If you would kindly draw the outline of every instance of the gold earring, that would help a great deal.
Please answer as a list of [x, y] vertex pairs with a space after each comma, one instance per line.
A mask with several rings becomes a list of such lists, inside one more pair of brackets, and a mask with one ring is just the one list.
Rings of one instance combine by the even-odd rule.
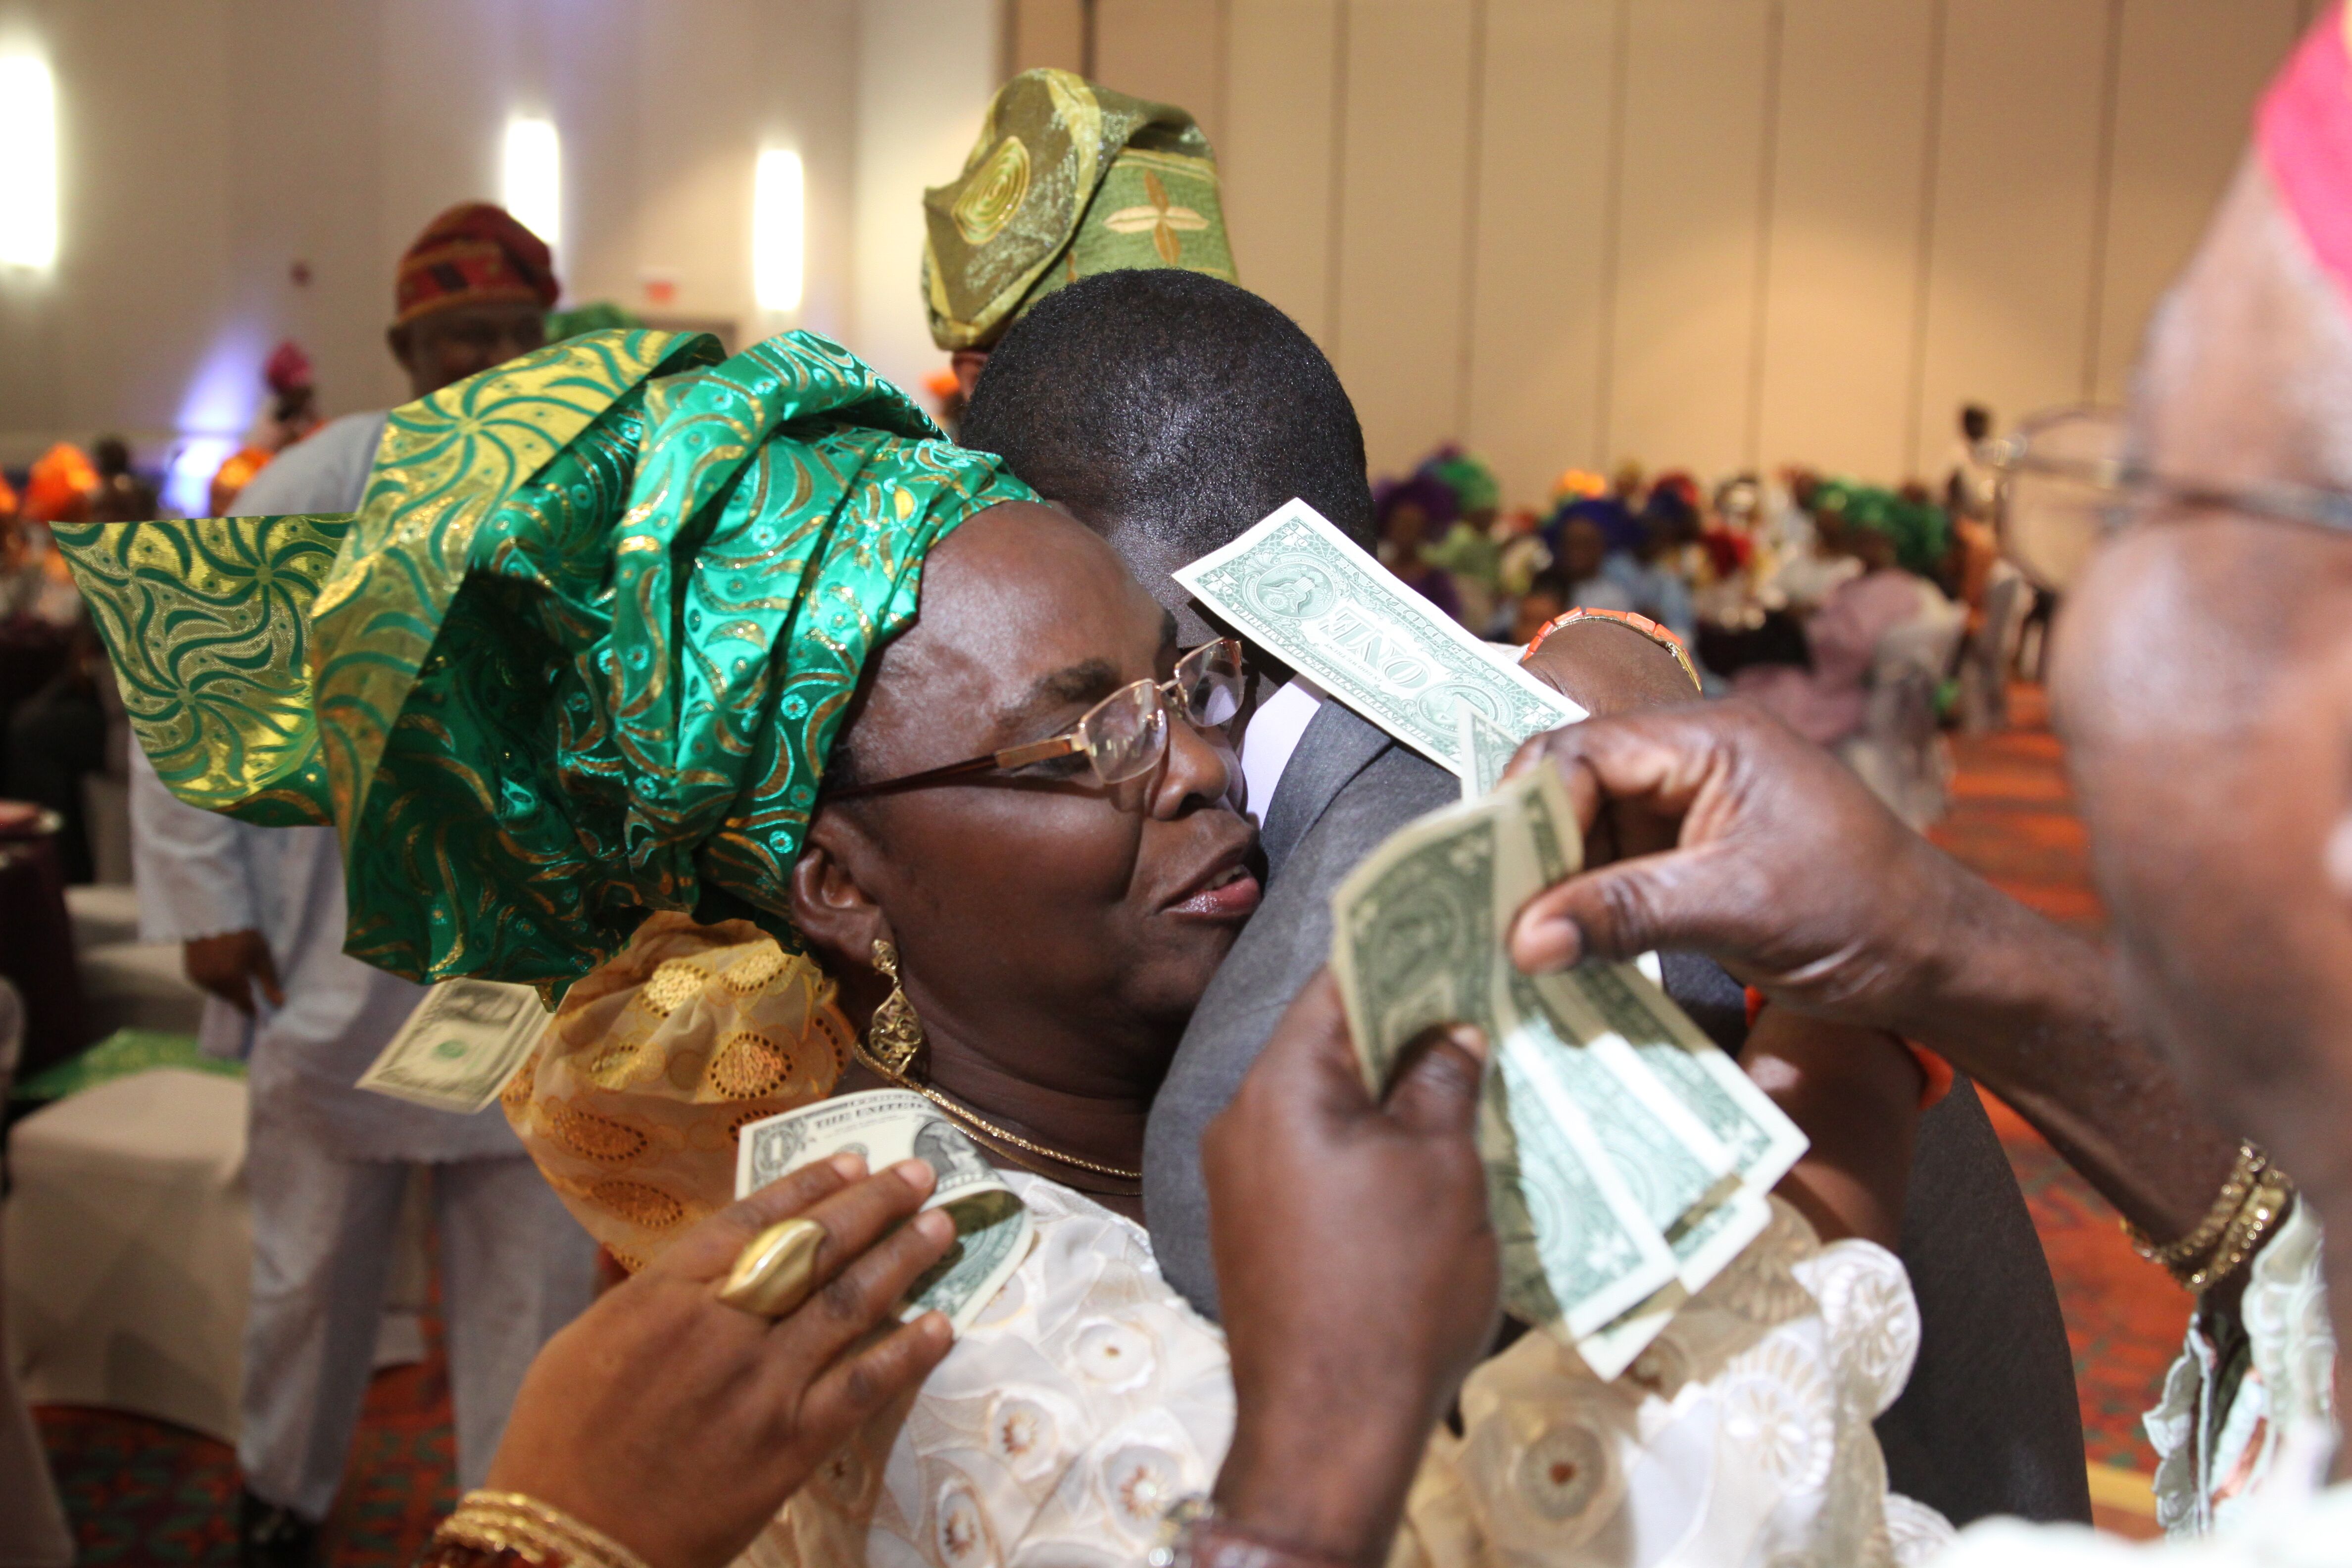
[[873, 1015], [866, 1043], [866, 1053], [888, 1076], [901, 1080], [927, 1077], [924, 1061], [926, 1043], [923, 1028], [900, 980], [898, 954], [893, 943], [877, 938], [871, 948], [875, 968], [891, 982], [891, 991]]

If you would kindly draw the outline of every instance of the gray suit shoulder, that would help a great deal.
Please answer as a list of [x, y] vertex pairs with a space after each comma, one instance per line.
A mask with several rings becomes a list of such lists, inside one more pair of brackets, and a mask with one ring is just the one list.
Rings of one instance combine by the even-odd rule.
[[1210, 1121], [1228, 1103], [1286, 1006], [1328, 959], [1330, 942], [1330, 896], [1337, 885], [1376, 847], [1403, 824], [1460, 797], [1455, 776], [1400, 746], [1389, 745], [1340, 786], [1294, 850], [1211, 984], [1189, 1026], [1150, 1114], [1145, 1157], [1145, 1214], [1157, 1259], [1164, 1276], [1202, 1312], [1216, 1316], [1216, 1289], [1208, 1247], [1208, 1215], [1198, 1155], [1201, 1136]]

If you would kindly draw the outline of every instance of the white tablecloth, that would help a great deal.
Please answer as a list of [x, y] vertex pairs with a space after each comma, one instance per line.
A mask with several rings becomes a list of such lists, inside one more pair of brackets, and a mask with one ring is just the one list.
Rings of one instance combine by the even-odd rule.
[[115, 1407], [162, 1418], [233, 1441], [236, 1436], [241, 1342], [248, 1297], [252, 1226], [243, 1181], [247, 1115], [246, 1088], [236, 1079], [162, 1068], [86, 1090], [24, 1119], [10, 1133], [9, 1162], [14, 1184], [5, 1211], [5, 1308], [11, 1356], [31, 1401]]

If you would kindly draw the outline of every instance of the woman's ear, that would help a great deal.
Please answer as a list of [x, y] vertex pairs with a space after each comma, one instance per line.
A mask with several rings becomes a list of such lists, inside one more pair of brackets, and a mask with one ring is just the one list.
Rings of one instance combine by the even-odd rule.
[[831, 961], [838, 973], [844, 966], [870, 969], [875, 941], [893, 939], [888, 921], [862, 881], [859, 868], [876, 864], [871, 842], [838, 811], [822, 808], [813, 819], [790, 879], [791, 918], [794, 926]]

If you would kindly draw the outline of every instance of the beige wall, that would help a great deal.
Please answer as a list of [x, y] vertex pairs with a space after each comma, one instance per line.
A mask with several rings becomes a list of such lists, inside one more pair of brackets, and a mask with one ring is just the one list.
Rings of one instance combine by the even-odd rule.
[[[551, 113], [564, 136], [568, 293], [645, 307], [648, 276], [676, 279], [670, 314], [736, 321], [744, 339], [792, 323], [835, 333], [906, 382], [934, 369], [916, 287], [920, 186], [952, 175], [999, 70], [1092, 59], [1101, 80], [1192, 108], [1219, 144], [1243, 279], [1291, 311], [1332, 353], [1361, 409], [1376, 468], [1394, 468], [1455, 435], [1493, 458], [1514, 500], [1536, 500], [1559, 468], [1631, 457], [1710, 471], [1798, 460], [1891, 479], [1937, 464], [1958, 400], [1981, 397], [2010, 416], [2052, 402], [2120, 396], [2141, 323], [2234, 163], [2251, 100], [2317, 0], [0, 0], [0, 38], [35, 37], [60, 76], [66, 204], [61, 264], [45, 279], [0, 270], [0, 461], [21, 462], [49, 438], [126, 428], [158, 453], [181, 431], [237, 436], [258, 401], [258, 362], [289, 333], [312, 353], [331, 411], [384, 405], [402, 392], [382, 342], [394, 258], [426, 218], [453, 200], [496, 194], [498, 135], [510, 112]], [[808, 298], [792, 321], [760, 316], [750, 295], [748, 218], [752, 159], [769, 145], [799, 147], [809, 175]]]
[[[2315, 0], [1096, 0], [1093, 47], [1101, 80], [1192, 108], [1217, 138], [1242, 280], [1289, 310], [1329, 351], [1360, 405], [1375, 468], [1400, 467], [1455, 435], [1495, 460], [1514, 500], [1535, 501], [1560, 468], [1632, 458], [1708, 473], [1799, 460], [1888, 480], [1936, 468], [1948, 446], [1958, 403], [1983, 399], [2010, 417], [2054, 402], [2120, 397], [2143, 321], [2234, 165], [2252, 101]], [[1010, 51], [1016, 63], [1079, 66], [1086, 34], [1080, 0], [1013, 0]]]
[[998, 81], [1002, 39], [995, 0], [859, 0], [854, 309], [844, 341], [886, 375], [918, 394], [925, 378], [946, 365], [946, 356], [932, 342], [919, 283], [925, 234], [921, 191], [946, 182], [959, 174]]
[[[330, 412], [384, 405], [406, 395], [383, 344], [395, 258], [426, 220], [454, 201], [498, 195], [499, 135], [510, 113], [551, 114], [562, 135], [564, 230], [558, 263], [570, 300], [607, 298], [646, 311], [648, 275], [676, 280], [667, 315], [738, 322], [743, 338], [796, 323], [843, 335], [851, 331], [860, 8], [854, 0], [0, 0], [0, 44], [31, 38], [49, 56], [59, 83], [64, 201], [61, 258], [46, 279], [0, 270], [0, 461], [21, 462], [48, 439], [124, 429], [154, 457], [183, 433], [239, 436], [260, 399], [258, 363], [279, 337], [293, 335], [313, 357]], [[770, 145], [800, 149], [808, 172], [808, 280], [803, 309], [791, 320], [761, 316], [751, 295], [750, 200], [756, 153]], [[993, 67], [992, 0], [946, 0], [983, 17], [975, 118]], [[899, 268], [899, 290], [914, 300], [911, 259]], [[310, 283], [291, 280], [295, 261], [308, 262]]]

